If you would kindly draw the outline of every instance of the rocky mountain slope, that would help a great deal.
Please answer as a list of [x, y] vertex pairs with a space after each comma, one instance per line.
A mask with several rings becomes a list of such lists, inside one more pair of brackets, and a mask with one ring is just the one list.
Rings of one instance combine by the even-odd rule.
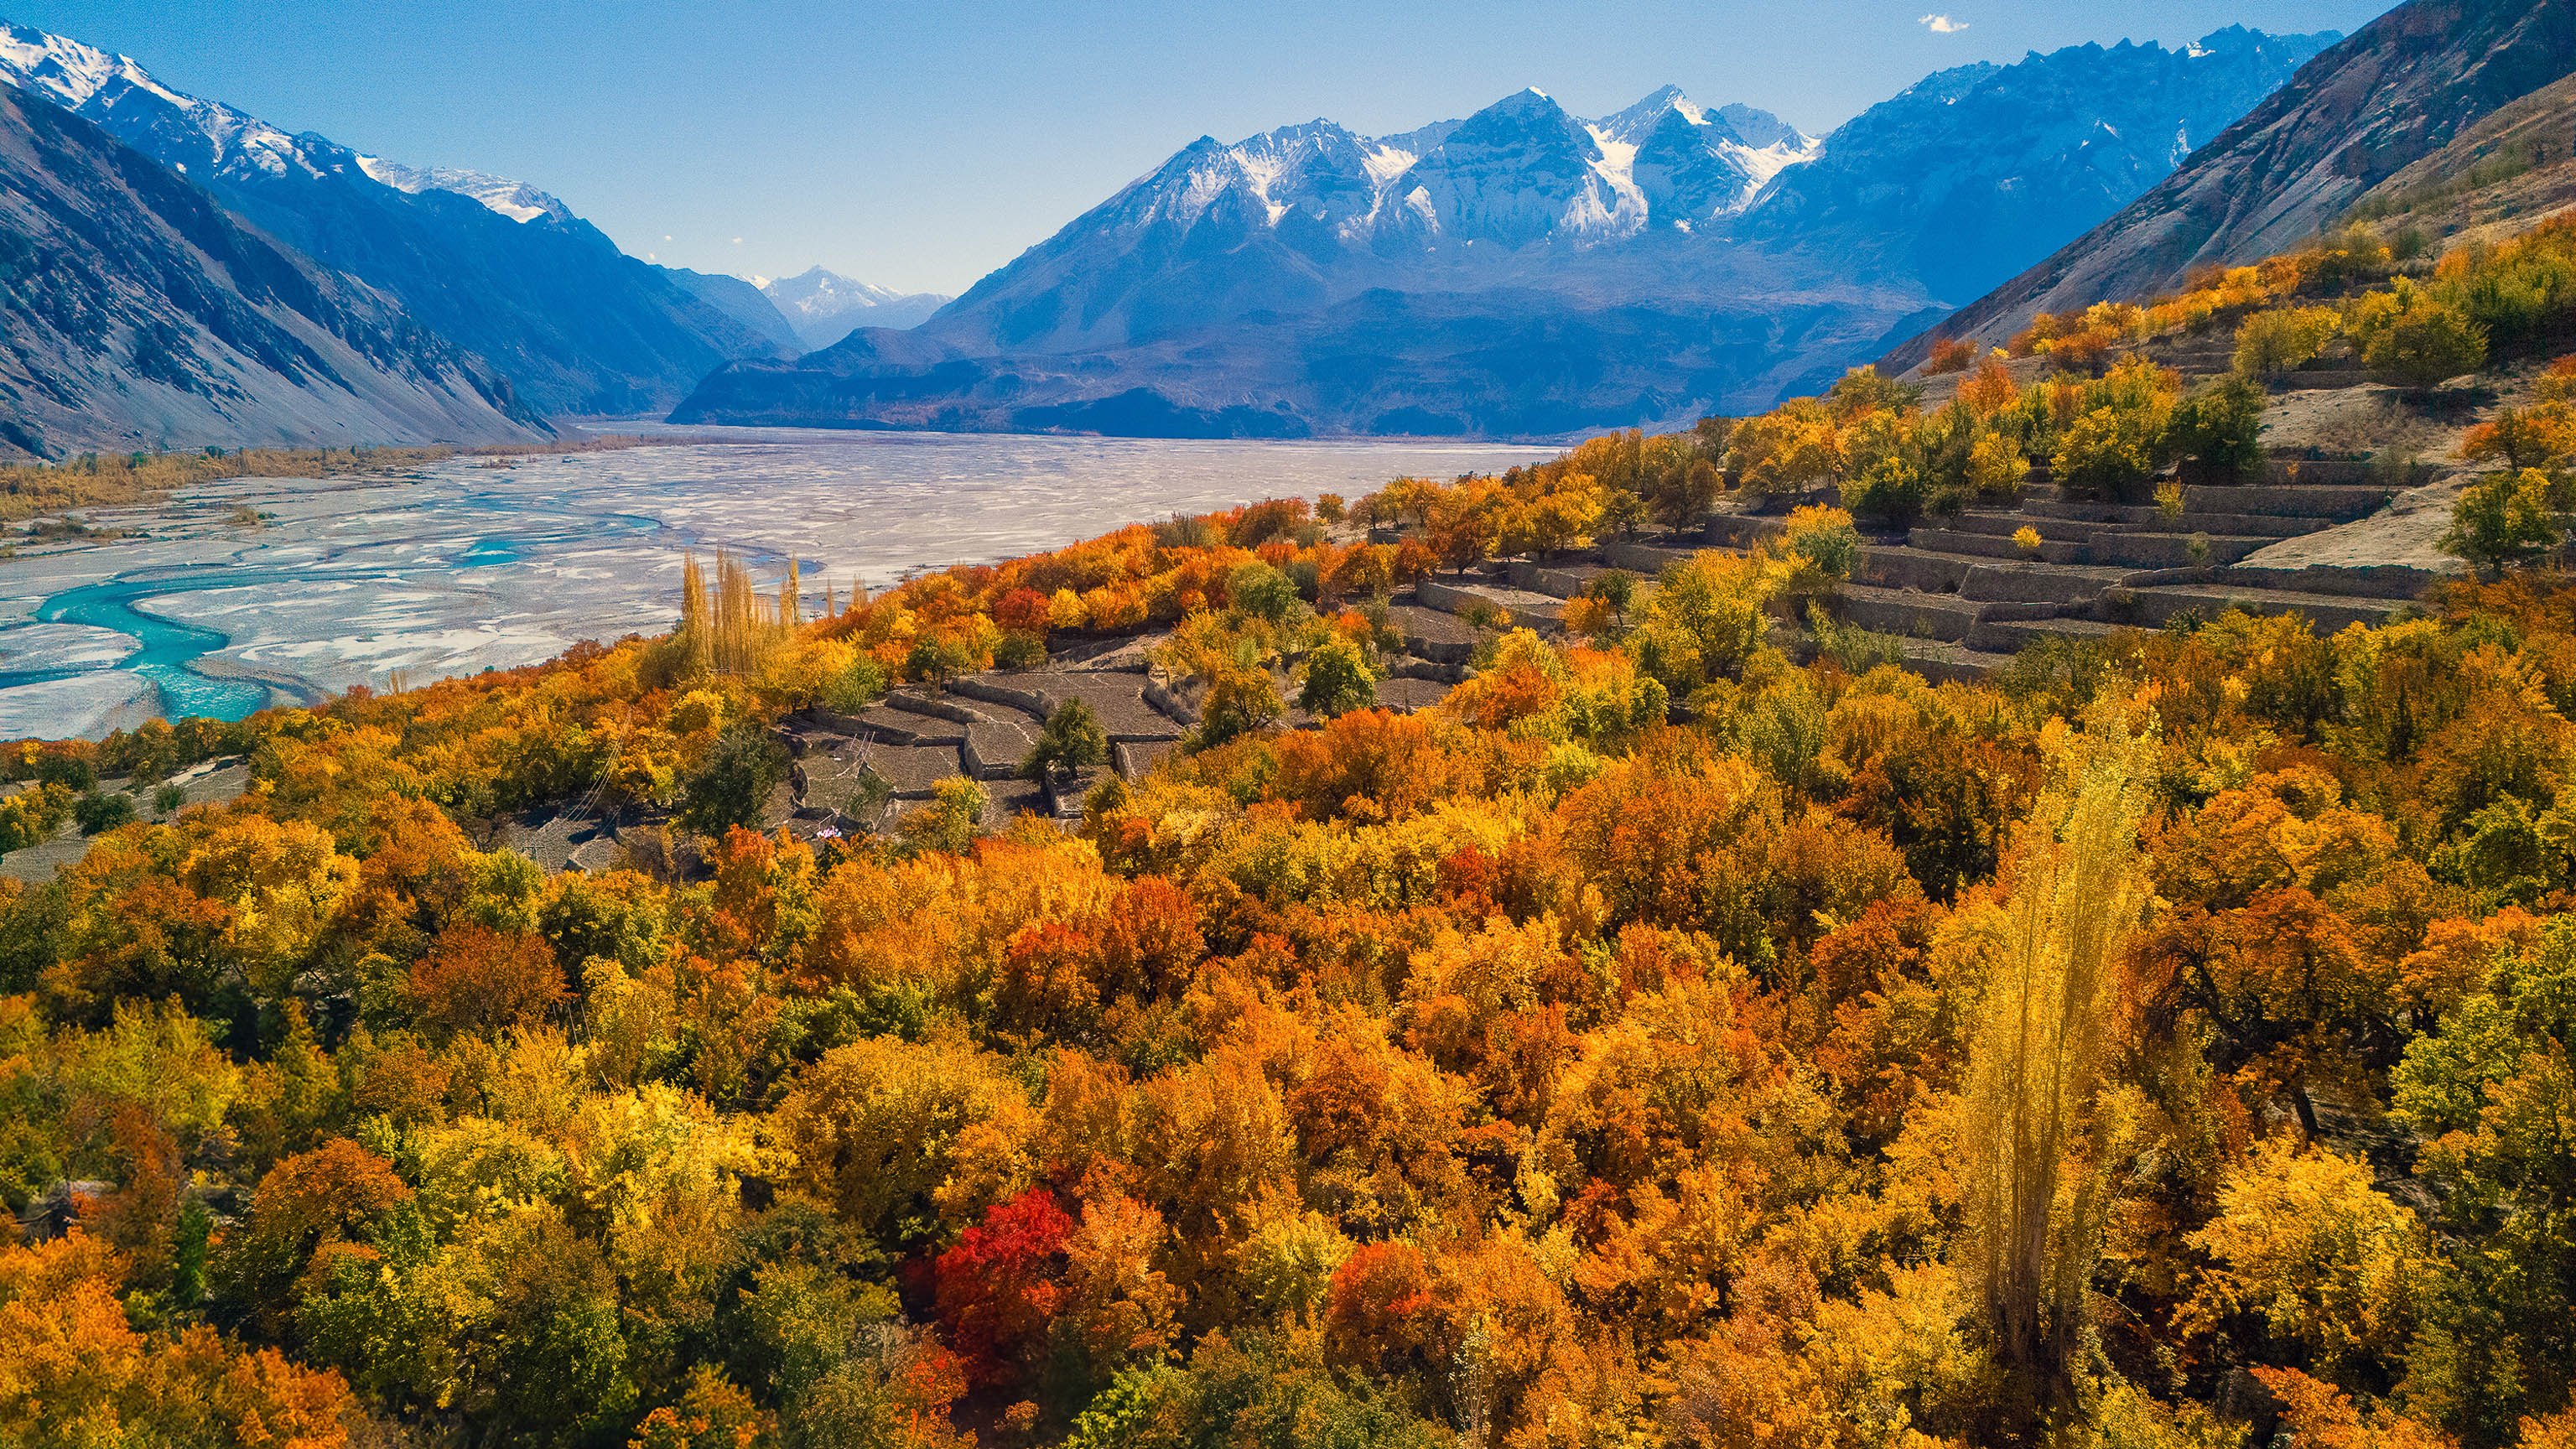
[[[1996, 341], [2020, 329], [2036, 313], [2079, 309], [2097, 300], [2143, 297], [2173, 290], [2199, 265], [2247, 263], [2290, 249], [2410, 165], [2441, 152], [2498, 110], [2576, 71], [2576, 0], [2409, 0], [2303, 66], [2296, 77], [2148, 192], [2107, 220], [1947, 321], [1933, 334]], [[1889, 366], [1911, 366], [1930, 343], [1929, 336], [1890, 355]]]
[[2394, 234], [2412, 229], [2431, 245], [2466, 235], [2495, 240], [2576, 207], [2576, 74], [2570, 74], [2494, 112], [2434, 154], [2414, 162], [2371, 189], [2345, 214]]
[[979, 429], [1075, 428], [1111, 432], [1548, 434], [1759, 406], [1867, 358], [2138, 194], [2328, 41], [2225, 30], [2188, 49], [2092, 46], [1936, 76], [1819, 141], [1749, 107], [1704, 108], [1669, 87], [1616, 114], [1586, 121], [1532, 89], [1469, 116], [1395, 136], [1365, 137], [1322, 119], [1229, 144], [1204, 137], [998, 271], [910, 333], [865, 329], [792, 365], [748, 361], [714, 373], [673, 416], [678, 420]]
[[830, 347], [860, 326], [907, 329], [925, 321], [951, 298], [943, 294], [925, 293], [907, 294], [842, 276], [818, 266], [792, 277], [768, 280], [757, 285], [790, 328], [802, 352]]
[[53, 457], [77, 451], [209, 444], [347, 444], [534, 439], [542, 428], [513, 402], [508, 383], [372, 291], [313, 263], [240, 222], [203, 190], [75, 116], [0, 85], [0, 372], [0, 441], [11, 452]]
[[415, 320], [489, 361], [511, 380], [523, 402], [543, 413], [630, 413], [665, 409], [710, 369], [737, 358], [787, 356], [797, 350], [780, 324], [747, 312], [740, 293], [710, 301], [703, 284], [631, 257], [554, 197], [520, 183], [469, 171], [410, 167], [359, 154], [315, 134], [292, 135], [225, 105], [169, 89], [124, 57], [26, 27], [0, 23], [0, 79], [93, 121], [137, 150], [212, 191], [223, 203], [278, 239], [398, 300]]

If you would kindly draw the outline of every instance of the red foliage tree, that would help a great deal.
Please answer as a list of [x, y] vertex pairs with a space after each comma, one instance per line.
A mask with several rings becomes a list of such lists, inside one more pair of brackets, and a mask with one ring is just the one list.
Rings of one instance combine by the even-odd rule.
[[1049, 625], [1049, 599], [1033, 588], [1019, 587], [1005, 594], [993, 607], [992, 618], [1004, 630], [1044, 633]]
[[968, 1379], [977, 1384], [1005, 1384], [1018, 1378], [1046, 1337], [1049, 1325], [1062, 1302], [1067, 1243], [1075, 1224], [1045, 1188], [1032, 1188], [993, 1208], [934, 1261], [934, 1290], [937, 1315], [949, 1343], [965, 1360]]
[[476, 923], [453, 925], [441, 933], [429, 954], [413, 966], [409, 979], [409, 997], [421, 1022], [455, 1032], [487, 1032], [533, 1024], [566, 995], [563, 973], [544, 937], [529, 933], [497, 931]]
[[1421, 1352], [1435, 1332], [1437, 1303], [1434, 1285], [1422, 1254], [1410, 1245], [1392, 1242], [1365, 1244], [1352, 1253], [1334, 1273], [1328, 1286], [1325, 1322], [1327, 1355], [1339, 1364], [1400, 1373]]
[[1206, 950], [1195, 903], [1175, 885], [1160, 876], [1144, 876], [1130, 883], [1110, 911], [1103, 931], [1102, 954], [1109, 986], [1151, 996], [1177, 996], [1188, 984]]

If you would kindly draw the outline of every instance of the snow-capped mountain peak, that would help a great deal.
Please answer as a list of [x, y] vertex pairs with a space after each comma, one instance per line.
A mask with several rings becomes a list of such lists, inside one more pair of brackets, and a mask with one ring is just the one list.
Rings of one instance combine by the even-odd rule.
[[292, 169], [319, 175], [322, 167], [304, 141], [231, 107], [180, 93], [159, 83], [130, 58], [28, 27], [0, 21], [0, 80], [42, 97], [65, 110], [88, 116], [139, 95], [165, 114], [164, 124], [202, 134], [196, 165], [210, 173], [233, 167], [244, 167], [278, 176]]
[[1589, 248], [1623, 240], [1660, 225], [1681, 233], [1743, 210], [1781, 170], [1816, 156], [1821, 143], [1768, 114], [1742, 105], [1709, 109], [1669, 85], [1618, 113], [1592, 121], [1579, 120], [1536, 86], [1513, 93], [1468, 117], [1369, 139], [1325, 119], [1284, 127], [1227, 144], [1202, 136], [1099, 208], [1087, 221], [1135, 234], [1167, 229], [1184, 236], [1214, 225], [1245, 236], [1312, 224], [1338, 244], [1367, 250], [1473, 244], [1515, 249], [1544, 241]]
[[819, 349], [833, 344], [858, 326], [906, 328], [919, 324], [950, 299], [940, 294], [906, 294], [887, 287], [849, 278], [817, 266], [790, 278], [753, 280], [808, 349]]

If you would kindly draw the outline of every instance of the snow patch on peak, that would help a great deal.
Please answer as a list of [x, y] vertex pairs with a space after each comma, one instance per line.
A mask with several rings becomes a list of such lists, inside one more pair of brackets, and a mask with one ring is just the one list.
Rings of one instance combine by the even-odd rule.
[[1373, 185], [1381, 189], [1390, 185], [1418, 162], [1419, 158], [1416, 153], [1396, 146], [1380, 143], [1367, 152], [1363, 159], [1363, 166]]
[[1647, 200], [1633, 178], [1637, 144], [1614, 139], [1598, 123], [1584, 126], [1599, 152], [1589, 163], [1593, 178], [1568, 207], [1563, 224], [1588, 243], [1631, 236], [1646, 224]]
[[0, 22], [0, 63], [22, 87], [38, 91], [67, 109], [77, 109], [113, 80], [129, 73], [138, 78], [142, 73], [128, 61], [76, 41], [7, 22]]
[[1267, 223], [1275, 228], [1286, 214], [1289, 207], [1273, 197], [1272, 189], [1286, 168], [1287, 158], [1277, 150], [1246, 147], [1235, 148], [1232, 154], [1246, 182], [1265, 209]]
[[525, 224], [550, 216], [569, 221], [573, 214], [558, 198], [523, 183], [477, 171], [446, 167], [415, 168], [377, 157], [358, 155], [358, 166], [370, 179], [410, 195], [436, 190], [463, 196], [512, 221]]
[[1789, 167], [1813, 160], [1822, 151], [1823, 141], [1793, 131], [1791, 137], [1760, 149], [1742, 146], [1732, 147], [1730, 152], [1752, 178], [1753, 187], [1757, 190]]

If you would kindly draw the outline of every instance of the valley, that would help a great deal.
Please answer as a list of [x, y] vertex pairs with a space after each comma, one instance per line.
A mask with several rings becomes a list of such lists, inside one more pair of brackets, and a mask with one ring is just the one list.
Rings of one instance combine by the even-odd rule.
[[[492, 154], [565, 166], [564, 195], [482, 169], [402, 162], [176, 90], [122, 55], [0, 24], [0, 437], [37, 461], [0, 467], [0, 1205], [0, 1444], [74, 1449], [2576, 1449], [2576, 0], [2294, 0], [2263, 12], [2309, 30], [2079, 44], [1998, 2], [1927, 14], [1703, 1], [1728, 34], [1624, 0], [1543, 29], [1516, 8], [1426, 41], [1374, 13], [1363, 57], [1314, 12], [1138, 18], [1116, 4], [1004, 26], [812, 11], [674, 30], [615, 9], [460, 20], [489, 51], [418, 44], [397, 14], [310, 26], [318, 66], [412, 68], [331, 126], [418, 140], [399, 85], [468, 56]], [[861, 206], [832, 218], [913, 260], [874, 284], [815, 264], [774, 183], [810, 161], [855, 193], [879, 166], [1096, 197], [1112, 150], [1170, 158], [968, 287], [921, 261], [977, 232], [967, 205], [929, 242]], [[1568, 67], [1644, 36], [1726, 86], [1893, 61], [1828, 130], [1664, 87], [1619, 111], [1523, 89], [1459, 118], [1385, 132], [1499, 84], [1482, 46]], [[1275, 117], [1280, 84], [1378, 98], [1370, 135], [1325, 119], [1171, 149], [1178, 114]], [[564, 196], [702, 265], [626, 253]]]

